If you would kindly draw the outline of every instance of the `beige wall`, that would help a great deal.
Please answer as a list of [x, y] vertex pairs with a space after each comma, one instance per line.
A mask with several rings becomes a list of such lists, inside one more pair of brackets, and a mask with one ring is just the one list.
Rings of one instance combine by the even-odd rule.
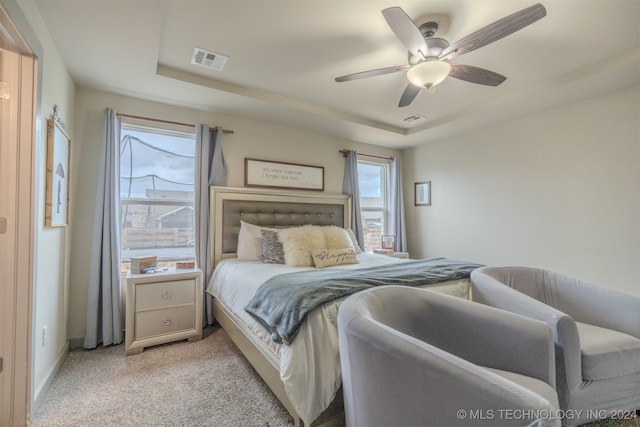
[[[452, 256], [486, 263], [535, 265], [560, 271], [640, 296], [640, 210], [639, 87], [620, 92], [513, 121], [458, 138], [428, 144], [403, 152], [409, 248], [413, 257]], [[32, 394], [37, 401], [63, 356], [69, 338], [82, 342], [85, 326], [90, 241], [93, 226], [96, 162], [104, 109], [109, 106], [124, 113], [192, 123], [203, 122], [235, 130], [235, 134], [224, 138], [223, 145], [230, 168], [229, 185], [243, 186], [243, 157], [283, 160], [325, 166], [326, 192], [340, 192], [344, 162], [337, 150], [350, 147], [373, 155], [399, 155], [396, 151], [253, 121], [140, 100], [82, 88], [76, 89], [43, 23], [33, 0], [22, 0], [18, 3], [43, 49], [40, 116], [36, 144], [36, 206]], [[72, 141], [70, 227], [44, 228], [46, 121], [56, 103]], [[432, 179], [433, 193], [432, 207], [413, 207], [413, 182]], [[48, 327], [49, 340], [43, 344], [42, 329]]]
[[[70, 237], [72, 232], [72, 225], [65, 227], [44, 227], [46, 176], [46, 121], [53, 111], [54, 104], [58, 105], [59, 115], [66, 125], [66, 130], [71, 140], [71, 157], [76, 157], [74, 135], [74, 84], [47, 30], [33, 1], [21, 0], [18, 4], [43, 50], [42, 55], [38, 58], [41, 69], [41, 100], [36, 132], [36, 168], [34, 172], [36, 184], [35, 241], [34, 302], [33, 315], [32, 398], [37, 402], [63, 359], [67, 348], [67, 327]], [[74, 169], [70, 167], [70, 180], [76, 180]], [[47, 327], [47, 341], [43, 337], [43, 329]]]
[[[467, 259], [488, 264], [536, 266], [562, 272], [635, 295], [640, 293], [640, 87], [630, 89], [547, 111], [455, 138], [423, 145], [403, 152], [409, 248], [412, 256], [426, 257], [445, 256]], [[414, 207], [412, 191], [414, 181], [432, 180], [432, 207]]]
[[235, 134], [223, 136], [223, 150], [229, 169], [228, 186], [242, 187], [244, 182], [244, 158], [249, 157], [323, 166], [325, 170], [325, 191], [331, 193], [341, 193], [344, 164], [344, 159], [338, 151], [343, 148], [355, 149], [368, 154], [387, 156], [399, 156], [398, 151], [284, 127], [248, 120], [243, 118], [218, 115], [214, 113], [156, 103], [84, 88], [78, 88], [75, 101], [76, 108], [75, 131], [76, 137], [73, 168], [80, 178], [73, 181], [72, 191], [74, 230], [71, 245], [70, 292], [69, 335], [74, 345], [81, 344], [85, 333], [87, 287], [90, 258], [90, 241], [92, 233], [95, 201], [96, 179], [95, 174], [99, 146], [102, 133], [104, 109], [110, 107], [121, 113], [187, 123], [204, 123], [233, 130]]

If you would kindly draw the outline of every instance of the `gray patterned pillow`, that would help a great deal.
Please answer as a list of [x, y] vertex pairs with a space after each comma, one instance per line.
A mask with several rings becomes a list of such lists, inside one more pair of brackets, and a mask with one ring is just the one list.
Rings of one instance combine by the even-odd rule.
[[261, 229], [262, 243], [262, 251], [263, 263], [285, 264], [283, 245], [278, 239], [278, 232], [273, 230], [264, 229]]

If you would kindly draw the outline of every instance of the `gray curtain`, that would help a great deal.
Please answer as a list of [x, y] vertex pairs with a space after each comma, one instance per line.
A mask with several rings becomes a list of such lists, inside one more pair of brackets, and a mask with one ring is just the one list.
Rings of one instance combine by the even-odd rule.
[[342, 193], [352, 196], [352, 210], [351, 227], [357, 239], [359, 245], [364, 251], [364, 236], [360, 208], [360, 197], [358, 177], [358, 170], [357, 153], [352, 150], [347, 154], [343, 179], [343, 188]]
[[[213, 273], [212, 250], [210, 238], [209, 185], [226, 186], [227, 182], [227, 168], [222, 151], [222, 127], [211, 131], [207, 125], [199, 124], [196, 127], [195, 174], [195, 182], [194, 186], [195, 198], [195, 237], [196, 263], [203, 272], [203, 279], [205, 288]], [[213, 324], [212, 301], [211, 297], [205, 292], [203, 296], [204, 301], [203, 325]]]
[[390, 170], [390, 234], [395, 235], [395, 250], [399, 252], [407, 252], [407, 247], [406, 230], [404, 208], [403, 193], [402, 178], [400, 162], [399, 158], [395, 158], [391, 161]]
[[121, 312], [120, 279], [120, 259], [119, 242], [120, 238], [119, 215], [119, 163], [118, 159], [120, 135], [120, 126], [114, 109], [105, 109], [105, 122], [97, 174], [96, 203], [91, 251], [92, 251], [88, 289], [86, 329], [84, 343], [84, 348], [96, 348], [100, 342], [105, 345], [120, 344], [123, 339], [123, 329]]

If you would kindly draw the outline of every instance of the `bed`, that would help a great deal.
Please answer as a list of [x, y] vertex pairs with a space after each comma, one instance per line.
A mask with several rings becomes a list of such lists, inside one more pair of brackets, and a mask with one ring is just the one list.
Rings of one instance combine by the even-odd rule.
[[[207, 292], [214, 297], [213, 304], [214, 317], [231, 338], [292, 416], [296, 425], [344, 425], [337, 333], [337, 311], [344, 298], [325, 303], [310, 312], [289, 344], [275, 342], [271, 333], [256, 318], [245, 309], [263, 283], [283, 273], [313, 273], [314, 267], [293, 267], [282, 264], [268, 264], [258, 260], [237, 259], [238, 237], [241, 227], [251, 224], [267, 228], [284, 229], [309, 225], [333, 226], [343, 229], [350, 229], [351, 199], [346, 195], [311, 192], [291, 192], [243, 188], [211, 187], [211, 239], [213, 243], [214, 274], [207, 286]], [[348, 271], [350, 275], [366, 267], [393, 265], [411, 261], [377, 254], [357, 253], [357, 263], [340, 265], [322, 270]], [[469, 296], [469, 281], [466, 277], [429, 286], [432, 289], [465, 298]]]

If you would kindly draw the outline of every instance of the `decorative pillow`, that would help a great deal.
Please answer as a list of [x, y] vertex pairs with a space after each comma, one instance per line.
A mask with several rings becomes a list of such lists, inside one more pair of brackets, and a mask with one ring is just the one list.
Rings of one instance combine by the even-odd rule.
[[354, 247], [356, 254], [358, 254], [362, 253], [362, 249], [360, 247], [356, 237], [355, 234], [352, 229], [347, 229], [347, 231], [351, 239], [353, 247]]
[[350, 247], [349, 248], [337, 249], [330, 249], [312, 250], [311, 255], [316, 268], [321, 268], [344, 264], [354, 264], [358, 263], [355, 250]]
[[240, 231], [238, 235], [237, 254], [237, 259], [250, 260], [262, 260], [262, 244], [261, 227], [259, 226], [241, 221]]
[[353, 247], [352, 241], [347, 231], [341, 227], [333, 226], [325, 226], [323, 228], [325, 233], [326, 243], [326, 249], [339, 249], [344, 248]]
[[289, 267], [306, 267], [314, 265], [311, 256], [310, 251], [316, 249], [321, 249], [326, 247], [326, 240], [323, 228], [319, 226], [306, 225], [298, 227], [284, 229], [278, 232], [279, 239], [283, 246], [285, 263]]
[[261, 243], [262, 247], [262, 259], [263, 263], [285, 264], [283, 245], [278, 239], [278, 231], [262, 228], [261, 233], [262, 239]]

